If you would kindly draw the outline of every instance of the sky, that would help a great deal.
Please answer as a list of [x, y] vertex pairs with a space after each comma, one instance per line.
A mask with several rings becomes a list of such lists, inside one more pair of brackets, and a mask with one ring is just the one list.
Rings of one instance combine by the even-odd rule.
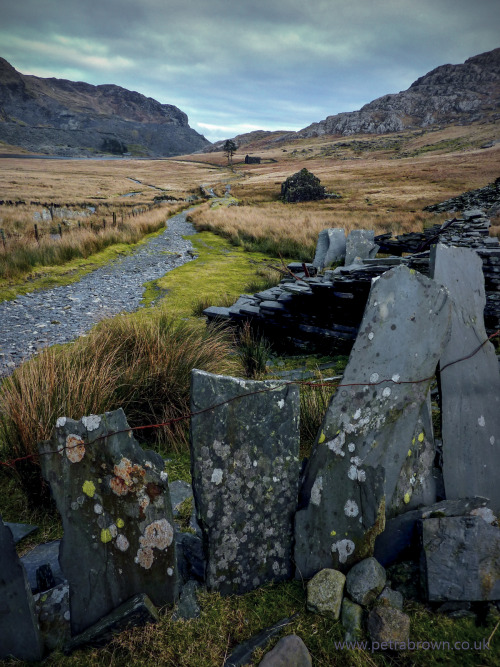
[[96, 85], [112, 83], [175, 106], [188, 114], [190, 126], [212, 142], [255, 130], [298, 130], [333, 114], [356, 110], [377, 97], [407, 89], [415, 80], [441, 64], [461, 64], [468, 58], [500, 46], [500, 0], [0, 0], [0, 55], [23, 74], [83, 81]]

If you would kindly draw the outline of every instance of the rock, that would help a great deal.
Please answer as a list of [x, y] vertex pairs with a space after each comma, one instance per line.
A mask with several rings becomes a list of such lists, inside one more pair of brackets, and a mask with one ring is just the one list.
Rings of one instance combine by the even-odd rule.
[[176, 480], [169, 483], [169, 487], [173, 516], [177, 517], [179, 513], [179, 508], [182, 503], [193, 495], [191, 484], [181, 480]]
[[[295, 522], [297, 576], [310, 577], [325, 567], [346, 570], [355, 563], [373, 554], [375, 537], [383, 531], [385, 523], [385, 507], [391, 507], [402, 468], [411, 446], [422, 405], [427, 398], [431, 377], [434, 372], [449, 331], [450, 305], [444, 289], [424, 276], [399, 265], [373, 282], [363, 320], [339, 389], [332, 398], [304, 474]], [[411, 488], [407, 488], [402, 495], [411, 494]]]
[[363, 632], [363, 609], [360, 605], [353, 602], [346, 597], [342, 601], [341, 621], [344, 628], [346, 630], [345, 641], [349, 642], [356, 641], [362, 638]]
[[224, 663], [224, 667], [242, 667], [252, 662], [252, 653], [258, 648], [265, 646], [272, 637], [280, 633], [285, 627], [291, 623], [292, 618], [284, 618], [274, 625], [263, 630], [253, 637], [236, 647]]
[[397, 560], [419, 551], [417, 524], [419, 519], [437, 516], [461, 516], [467, 514], [473, 515], [484, 510], [487, 502], [486, 498], [467, 498], [448, 501], [442, 501], [433, 505], [404, 513], [386, 521], [384, 532], [379, 535], [375, 542], [374, 556], [385, 568]]
[[195, 619], [199, 617], [201, 612], [197, 598], [197, 592], [200, 587], [199, 583], [194, 580], [189, 580], [183, 587], [181, 593], [179, 602], [172, 617], [174, 621]]
[[296, 386], [284, 386], [272, 381], [260, 382], [243, 380], [194, 370], [192, 374], [191, 399], [191, 442], [193, 487], [198, 519], [203, 532], [207, 557], [207, 586], [224, 594], [241, 593], [251, 590], [268, 581], [289, 578], [293, 572], [291, 559], [293, 514], [296, 506], [299, 471], [299, 392]]
[[35, 614], [33, 598], [24, 569], [16, 553], [13, 535], [0, 518], [0, 660], [12, 656], [20, 660], [33, 661], [41, 660], [43, 653], [43, 644]]
[[[448, 247], [438, 243], [431, 251], [431, 272], [437, 282], [445, 286], [454, 302], [451, 337], [440, 358], [442, 410], [443, 472], [446, 497], [450, 499], [479, 495], [487, 497], [494, 511], [500, 512], [500, 487], [497, 470], [500, 459], [500, 375], [497, 358], [492, 343], [488, 342], [478, 348], [487, 338], [484, 326], [483, 313], [485, 305], [484, 281], [481, 260], [472, 249]], [[473, 354], [459, 363], [453, 362]]]
[[20, 541], [34, 532], [38, 530], [38, 527], [33, 525], [21, 523], [17, 523], [5, 522], [4, 525], [8, 527], [12, 533], [15, 545], [20, 542]]
[[403, 607], [404, 599], [402, 594], [398, 591], [393, 590], [389, 587], [386, 586], [382, 591], [378, 597], [377, 601], [384, 605], [389, 606], [402, 611]]
[[176, 551], [179, 574], [183, 582], [186, 582], [193, 578], [201, 582], [205, 582], [206, 562], [202, 538], [197, 535], [187, 532], [185, 533], [177, 531], [176, 534]]
[[119, 410], [101, 415], [86, 416], [79, 421], [63, 418], [59, 419], [50, 440], [39, 444], [42, 472], [49, 484], [62, 518], [64, 535], [61, 546], [60, 563], [70, 588], [71, 631], [73, 635], [79, 634], [137, 594], [147, 594], [157, 606], [173, 605], [176, 600], [178, 588], [173, 519], [163, 459], [156, 453], [143, 451], [132, 435], [123, 412]]
[[32, 591], [35, 592], [39, 590], [39, 583], [37, 579], [37, 573], [41, 567], [48, 565], [53, 578], [53, 582], [55, 586], [65, 583], [65, 579], [59, 564], [60, 540], [54, 540], [54, 541], [37, 545], [31, 550], [21, 557], [21, 561], [25, 569]]
[[301, 638], [294, 634], [281, 638], [274, 648], [266, 654], [259, 664], [259, 667], [312, 667], [312, 660], [309, 651]]
[[347, 237], [346, 243], [345, 260], [345, 266], [348, 266], [352, 264], [357, 260], [361, 260], [367, 258], [375, 258], [379, 248], [379, 246], [374, 243], [374, 230], [352, 230]]
[[323, 569], [314, 576], [307, 584], [307, 609], [312, 612], [328, 616], [336, 620], [339, 618], [343, 595], [344, 586], [346, 578], [344, 574], [336, 570], [330, 569]]
[[384, 569], [375, 558], [371, 557], [359, 562], [350, 569], [346, 578], [346, 590], [350, 598], [355, 602], [363, 606], [367, 606], [372, 603], [384, 588], [386, 581], [386, 573]]
[[346, 239], [344, 230], [341, 228], [329, 228], [323, 230], [319, 233], [313, 265], [321, 270], [335, 263], [339, 262], [345, 257], [346, 247]]
[[38, 620], [41, 633], [45, 647], [48, 651], [52, 651], [61, 648], [70, 641], [69, 587], [67, 583], [63, 583], [43, 593], [39, 593], [34, 596], [35, 610]]
[[426, 586], [427, 600], [432, 601], [483, 601], [500, 599], [500, 528], [490, 525], [480, 517], [472, 516], [448, 517], [423, 519], [419, 523], [422, 544], [421, 563], [422, 576]]
[[320, 183], [319, 178], [304, 168], [286, 179], [281, 186], [281, 197], [284, 201], [290, 203], [317, 200], [325, 198], [325, 188]]
[[73, 637], [69, 643], [65, 646], [64, 651], [68, 654], [77, 649], [87, 645], [94, 646], [101, 646], [108, 642], [117, 634], [132, 627], [159, 622], [159, 616], [157, 610], [147, 595], [143, 594], [137, 594], [129, 600], [117, 607], [112, 612], [101, 619], [82, 633]]
[[377, 642], [380, 646], [383, 643], [392, 644], [395, 646], [387, 647], [397, 651], [397, 645], [402, 643], [407, 644], [409, 640], [410, 622], [410, 617], [406, 614], [394, 608], [386, 606], [377, 606], [372, 609], [368, 615], [367, 628], [369, 634], [372, 641], [372, 647], [374, 649], [373, 643]]

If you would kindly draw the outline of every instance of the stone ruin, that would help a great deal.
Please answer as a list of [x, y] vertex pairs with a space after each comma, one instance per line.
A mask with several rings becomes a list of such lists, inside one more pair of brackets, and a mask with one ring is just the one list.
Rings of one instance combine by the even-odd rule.
[[[430, 254], [430, 278], [402, 263], [374, 276], [344, 377], [329, 405], [310, 457], [302, 471], [298, 453], [299, 397], [297, 386], [281, 381], [254, 382], [192, 370], [191, 436], [192, 489], [175, 482], [169, 485], [161, 456], [141, 450], [120, 410], [75, 421], [60, 417], [50, 440], [39, 445], [44, 476], [49, 483], [63, 521], [64, 538], [50, 557], [38, 561], [33, 584], [27, 558], [18, 559], [10, 529], [0, 522], [1, 574], [0, 655], [35, 660], [59, 644], [69, 651], [88, 642], [102, 641], [127, 625], [156, 621], [159, 607], [178, 605], [175, 618], [197, 616], [196, 589], [201, 585], [225, 594], [243, 593], [271, 581], [306, 577], [308, 609], [342, 620], [348, 638], [359, 638], [366, 628], [372, 641], [408, 641], [410, 619], [402, 610], [402, 593], [388, 586], [385, 568], [403, 559], [413, 562], [412, 578], [422, 578], [421, 596], [431, 604], [467, 604], [500, 600], [500, 494], [497, 476], [500, 453], [500, 372], [492, 344], [487, 341], [482, 316], [485, 300], [482, 263], [476, 250], [439, 245]], [[435, 440], [431, 416], [430, 388], [438, 367], [443, 440]], [[190, 533], [181, 533], [173, 516], [180, 502], [179, 490], [196, 503]], [[264, 632], [265, 641], [287, 623]]]

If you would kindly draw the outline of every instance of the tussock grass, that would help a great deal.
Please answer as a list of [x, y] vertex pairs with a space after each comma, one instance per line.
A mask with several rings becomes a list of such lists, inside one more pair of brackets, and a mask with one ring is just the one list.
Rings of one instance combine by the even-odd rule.
[[[189, 414], [190, 373], [193, 368], [222, 373], [236, 370], [236, 360], [230, 358], [231, 346], [226, 333], [216, 328], [207, 329], [193, 326], [184, 322], [175, 322], [162, 311], [151, 311], [141, 317], [123, 316], [104, 321], [72, 345], [49, 348], [18, 368], [0, 387], [0, 436], [2, 458], [15, 458], [36, 454], [38, 441], [48, 438], [59, 415], [79, 420], [83, 415], [96, 414], [122, 407], [131, 426], [157, 424]], [[187, 449], [187, 419], [168, 426], [141, 432], [141, 436], [161, 448], [169, 447], [175, 451]], [[28, 460], [17, 464], [17, 470], [30, 495], [40, 492], [38, 463]]]

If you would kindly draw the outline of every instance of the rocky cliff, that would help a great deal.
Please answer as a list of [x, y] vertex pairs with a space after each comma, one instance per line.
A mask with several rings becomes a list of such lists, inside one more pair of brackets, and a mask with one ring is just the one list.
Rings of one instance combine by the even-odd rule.
[[0, 57], [0, 141], [36, 152], [59, 155], [94, 155], [100, 152], [130, 153], [145, 156], [168, 156], [190, 153], [201, 149], [210, 143], [201, 135], [189, 127], [187, 115], [173, 105], [162, 104], [151, 98], [115, 85], [96, 85], [53, 78], [41, 78], [19, 73], [5, 60]]
[[325, 135], [349, 135], [361, 133], [380, 134], [418, 128], [451, 124], [463, 124], [488, 119], [493, 121], [500, 119], [500, 48], [469, 58], [464, 64], [440, 66], [417, 80], [406, 90], [396, 94], [385, 95], [365, 105], [358, 111], [336, 114], [309, 126], [298, 132], [296, 136], [307, 137]]

